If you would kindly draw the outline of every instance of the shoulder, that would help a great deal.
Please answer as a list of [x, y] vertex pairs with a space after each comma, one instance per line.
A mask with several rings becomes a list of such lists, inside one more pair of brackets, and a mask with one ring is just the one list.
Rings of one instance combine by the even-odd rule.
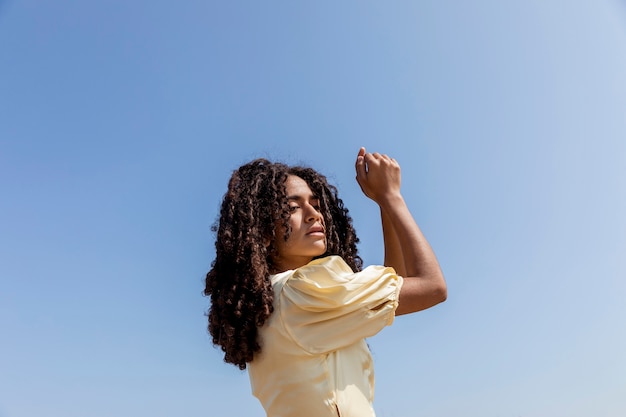
[[291, 272], [287, 277], [289, 283], [306, 282], [314, 282], [316, 287], [323, 287], [327, 285], [334, 285], [348, 283], [364, 283], [368, 281], [377, 280], [384, 276], [397, 276], [396, 271], [391, 267], [387, 267], [380, 265], [371, 265], [358, 272], [354, 272], [346, 262], [340, 256], [332, 255], [326, 257], [315, 259], [308, 264]]
[[350, 276], [354, 274], [352, 270], [340, 256], [333, 255], [316, 259], [304, 266], [295, 270], [293, 274], [293, 279], [299, 279], [303, 280], [310, 279], [321, 279], [323, 282], [327, 280], [335, 281], [337, 280], [341, 281], [349, 279]]
[[402, 283], [402, 278], [398, 276], [393, 268], [381, 266], [370, 266], [359, 272], [354, 272], [340, 256], [329, 256], [314, 260], [308, 264], [284, 275], [278, 275], [278, 281], [275, 285], [275, 290], [278, 297], [284, 297], [301, 306], [318, 306], [322, 305], [328, 308], [337, 308], [356, 299], [368, 298], [372, 297], [375, 299], [392, 290], [390, 287], [399, 287]]

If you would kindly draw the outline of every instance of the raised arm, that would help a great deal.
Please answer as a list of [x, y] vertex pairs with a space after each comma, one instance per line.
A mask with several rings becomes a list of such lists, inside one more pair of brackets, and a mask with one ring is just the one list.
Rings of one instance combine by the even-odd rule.
[[385, 244], [385, 263], [393, 266], [405, 280], [400, 293], [399, 305], [395, 315], [406, 314], [426, 309], [444, 301], [447, 296], [447, 287], [443, 275], [433, 251], [411, 214], [400, 191], [401, 177], [400, 167], [396, 160], [378, 153], [366, 153], [365, 149], [361, 148], [357, 157], [356, 166], [357, 180], [364, 194], [380, 206]]
[[387, 213], [382, 209], [380, 210], [384, 242], [384, 265], [393, 267], [398, 275], [405, 276], [407, 275], [402, 252], [402, 247], [399, 240], [392, 222]]

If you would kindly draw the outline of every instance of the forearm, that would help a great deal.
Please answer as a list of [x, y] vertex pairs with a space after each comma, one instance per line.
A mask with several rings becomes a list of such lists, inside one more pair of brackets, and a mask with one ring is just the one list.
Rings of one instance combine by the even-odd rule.
[[447, 289], [443, 274], [433, 251], [411, 214], [400, 192], [401, 176], [400, 167], [395, 159], [376, 153], [368, 153], [363, 147], [359, 150], [355, 165], [358, 182], [364, 194], [377, 203], [381, 210], [385, 248], [385, 265], [393, 266], [404, 279], [399, 298], [399, 304], [395, 315], [405, 314], [422, 310], [444, 301], [447, 297]]
[[[388, 223], [386, 238], [393, 230], [393, 238], [389, 236], [389, 241], [396, 252], [400, 252], [406, 276], [415, 277], [424, 277], [441, 275], [440, 267], [433, 251], [411, 214], [402, 196], [399, 194], [387, 197], [379, 202], [383, 216], [383, 228]], [[399, 250], [396, 250], [396, 244]]]
[[398, 194], [380, 201], [379, 204], [388, 221], [393, 227], [405, 267], [404, 282], [400, 295], [399, 305], [396, 311], [396, 315], [411, 313], [429, 308], [447, 299], [447, 289], [444, 277], [433, 250], [413, 218], [402, 196]]
[[406, 276], [406, 270], [401, 245], [394, 227], [386, 211], [381, 208], [380, 210], [384, 243], [384, 265], [387, 266], [393, 267], [398, 275], [402, 276]]

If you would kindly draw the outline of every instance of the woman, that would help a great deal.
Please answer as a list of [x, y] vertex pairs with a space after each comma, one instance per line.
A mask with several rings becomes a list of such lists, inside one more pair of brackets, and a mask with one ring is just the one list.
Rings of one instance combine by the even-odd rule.
[[259, 159], [244, 165], [234, 172], [223, 200], [217, 230], [216, 257], [206, 278], [205, 295], [210, 296], [209, 329], [215, 345], [219, 345], [225, 353], [225, 361], [244, 369], [248, 368], [253, 392], [270, 417], [363, 417], [375, 415], [372, 407], [374, 380], [372, 359], [365, 340], [393, 322], [394, 316], [423, 310], [444, 301], [447, 296], [446, 284], [435, 256], [409, 211], [400, 191], [400, 167], [395, 159], [360, 148], [356, 162], [356, 178], [363, 192], [380, 207], [385, 249], [385, 266], [370, 266], [364, 269], [356, 247], [358, 240], [348, 213], [334, 186], [330, 185], [324, 176], [309, 168], [288, 166]]

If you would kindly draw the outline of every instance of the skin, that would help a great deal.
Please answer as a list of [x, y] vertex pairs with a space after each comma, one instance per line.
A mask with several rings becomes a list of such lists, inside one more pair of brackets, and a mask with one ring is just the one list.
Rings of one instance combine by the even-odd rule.
[[[366, 152], [365, 148], [361, 148], [358, 153], [355, 165], [356, 171], [356, 179], [364, 194], [378, 204], [381, 214], [385, 252], [385, 266], [392, 266], [404, 279], [399, 298], [399, 304], [395, 314], [400, 315], [421, 311], [446, 300], [447, 296], [447, 288], [443, 274], [433, 251], [411, 214], [400, 191], [401, 181], [401, 170], [396, 160], [384, 154]], [[323, 221], [319, 208], [319, 202], [304, 180], [291, 174], [286, 181], [286, 186], [289, 204], [292, 209], [289, 224], [292, 230], [289, 240], [277, 239], [276, 243], [278, 255], [276, 261], [278, 272], [299, 268], [325, 252], [326, 244]], [[284, 236], [283, 226], [277, 226], [277, 236]]]
[[[314, 195], [306, 182], [298, 176], [289, 175], [286, 181], [286, 189], [291, 214], [288, 222], [292, 231], [287, 241], [281, 238], [277, 239], [275, 243], [277, 248], [278, 256], [275, 263], [279, 272], [298, 268], [307, 264], [317, 256], [324, 254], [326, 250], [326, 242], [323, 218], [320, 210], [318, 198]], [[284, 236], [285, 232], [283, 227], [279, 224], [276, 236]]]
[[381, 212], [385, 250], [385, 266], [392, 266], [400, 276], [404, 276], [404, 283], [401, 289], [396, 315], [408, 314], [426, 309], [446, 300], [447, 296], [447, 288], [443, 274], [433, 251], [411, 214], [400, 191], [401, 179], [401, 170], [396, 160], [384, 154], [366, 152], [365, 148], [360, 148], [355, 165], [356, 178], [364, 194], [378, 204]]

